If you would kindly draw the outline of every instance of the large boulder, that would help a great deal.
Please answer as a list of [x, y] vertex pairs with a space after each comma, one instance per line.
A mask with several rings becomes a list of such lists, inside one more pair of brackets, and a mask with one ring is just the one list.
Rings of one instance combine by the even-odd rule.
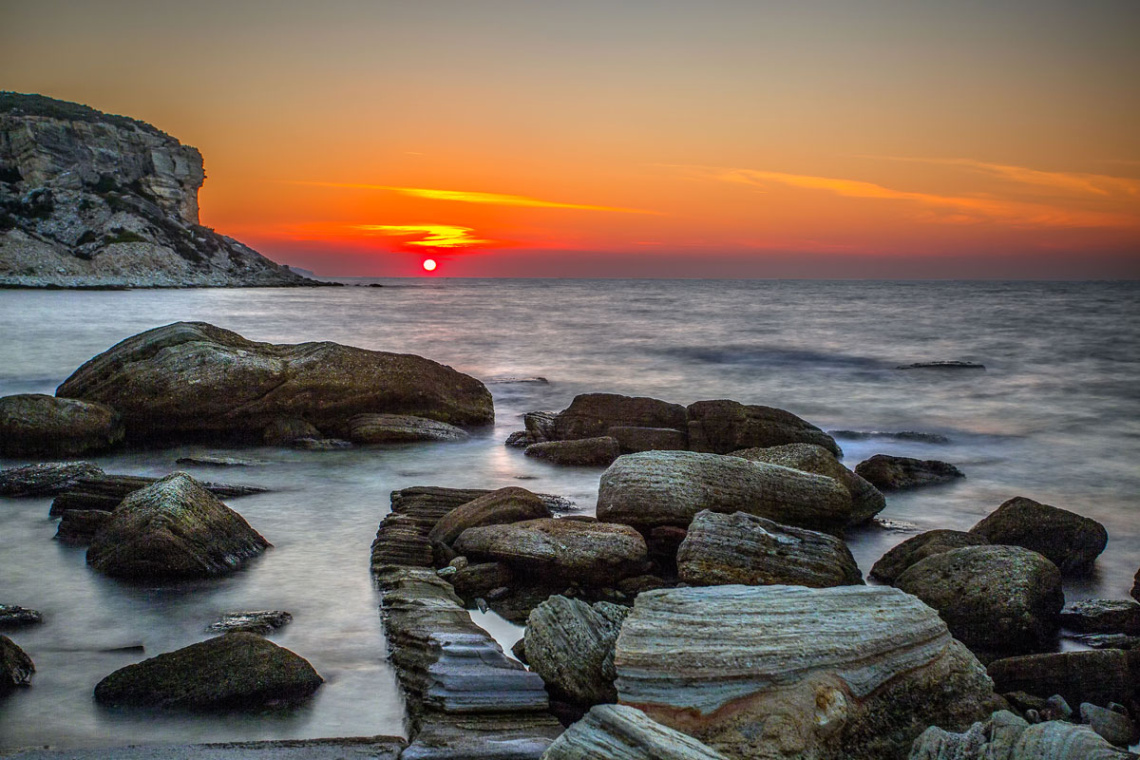
[[348, 440], [358, 444], [399, 443], [429, 441], [463, 441], [470, 437], [466, 431], [448, 423], [411, 415], [366, 413], [353, 416], [348, 422]]
[[842, 455], [840, 448], [830, 435], [799, 417], [782, 409], [757, 405], [746, 405], [730, 400], [698, 401], [687, 408], [689, 440], [690, 449], [694, 451], [725, 454], [742, 449], [770, 447], [793, 443], [808, 443], [821, 446], [837, 457]]
[[1060, 572], [1054, 564], [1036, 552], [1014, 546], [971, 546], [933, 555], [911, 566], [895, 580], [895, 587], [914, 595], [938, 611], [954, 636], [980, 655], [988, 657], [997, 653], [1018, 654], [1045, 650], [1053, 645], [1059, 624], [1059, 613], [1064, 604]]
[[596, 760], [602, 758], [609, 760], [725, 760], [725, 756], [690, 736], [655, 722], [638, 709], [626, 705], [607, 704], [594, 706], [583, 719], [570, 726], [543, 754], [541, 760]]
[[730, 454], [754, 461], [765, 462], [833, 478], [843, 485], [852, 496], [852, 523], [866, 522], [884, 509], [886, 502], [882, 493], [865, 479], [843, 466], [827, 448], [809, 443], [794, 443], [764, 448], [752, 448], [735, 451]]
[[620, 454], [620, 449], [616, 439], [609, 436], [596, 437], [534, 443], [527, 446], [524, 452], [526, 456], [544, 460], [560, 465], [605, 467], [611, 464]]
[[29, 685], [31, 677], [35, 670], [33, 662], [27, 654], [7, 636], [0, 635], [0, 696], [17, 687]]
[[53, 397], [43, 394], [22, 394], [0, 397], [0, 456], [11, 457], [40, 456], [73, 456], [106, 449], [124, 439], [124, 428], [122, 418], [111, 406], [101, 403]]
[[648, 591], [639, 595], [619, 637], [615, 657], [619, 702], [643, 710], [651, 719], [693, 736], [731, 758], [904, 758], [913, 740], [930, 724], [961, 729], [991, 713], [995, 700], [991, 683], [978, 661], [953, 638], [937, 614], [914, 597], [888, 587], [849, 586], [821, 589], [787, 586], [729, 586]]
[[[551, 440], [569, 440], [583, 438], [591, 438], [609, 435], [610, 427], [640, 427], [669, 428], [681, 431], [686, 430], [686, 412], [683, 406], [651, 398], [626, 396], [606, 393], [592, 393], [577, 395], [570, 405], [558, 414], [545, 430], [547, 438]], [[527, 428], [531, 430], [532, 422], [527, 418]], [[542, 427], [536, 419], [534, 426]]]
[[485, 425], [494, 421], [492, 397], [481, 381], [419, 356], [371, 351], [328, 342], [281, 345], [254, 342], [232, 332], [202, 322], [180, 322], [143, 332], [123, 341], [84, 364], [57, 389], [57, 396], [109, 404], [123, 415], [128, 439], [172, 439], [208, 435], [258, 437], [269, 424], [279, 417], [303, 418], [328, 436], [347, 437], [350, 418], [361, 413], [409, 414], [459, 425]]
[[324, 681], [305, 659], [253, 633], [229, 633], [119, 669], [98, 682], [94, 691], [95, 701], [108, 706], [132, 706], [157, 708], [258, 710], [269, 705], [295, 703], [308, 699]]
[[589, 585], [612, 585], [622, 578], [643, 573], [647, 560], [646, 542], [637, 531], [625, 525], [564, 519], [537, 519], [517, 523], [467, 528], [454, 543], [455, 551], [474, 560], [502, 561], [518, 572], [517, 577], [566, 583], [579, 582]]
[[962, 531], [940, 529], [925, 532], [912, 537], [895, 546], [883, 555], [870, 571], [871, 577], [891, 585], [905, 570], [929, 556], [968, 546], [981, 546], [990, 543], [982, 537]]
[[151, 485], [128, 495], [94, 536], [87, 553], [87, 563], [100, 572], [110, 576], [134, 578], [182, 578], [214, 576], [231, 572], [270, 545], [241, 517], [185, 473], [174, 473]]
[[512, 523], [535, 519], [552, 517], [550, 510], [538, 496], [521, 487], [507, 487], [486, 494], [455, 508], [443, 516], [430, 531], [429, 540], [434, 543], [452, 544], [465, 529], [487, 525]]
[[744, 512], [725, 514], [705, 510], [696, 515], [677, 553], [678, 572], [682, 581], [695, 586], [735, 584], [754, 585], [798, 585], [818, 588], [862, 583], [861, 573], [850, 551], [842, 541], [831, 535], [784, 525]]
[[1107, 545], [1108, 535], [1103, 525], [1093, 520], [1063, 509], [1039, 503], [1025, 497], [1016, 497], [1007, 501], [973, 527], [970, 532], [985, 538], [989, 543], [1016, 545], [1038, 552], [1052, 561], [1064, 573], [1087, 571]]
[[528, 616], [524, 641], [527, 663], [545, 682], [548, 692], [555, 698], [581, 705], [591, 705], [616, 701], [617, 693], [613, 683], [616, 676], [613, 661], [615, 643], [629, 608], [606, 602], [591, 605], [583, 601], [555, 595], [536, 607]]
[[1083, 702], [1105, 705], [1114, 702], [1125, 704], [1140, 696], [1140, 651], [1128, 651], [1108, 649], [1057, 652], [1018, 656], [1001, 659], [990, 663], [988, 671], [999, 693], [1024, 692], [1044, 699], [1059, 693], [1070, 705], [1078, 705]]
[[862, 477], [882, 491], [907, 489], [923, 486], [947, 483], [966, 476], [952, 464], [937, 460], [922, 460], [881, 454], [877, 454], [855, 466], [855, 473]]
[[832, 531], [842, 530], [851, 520], [851, 497], [848, 491], [831, 478], [764, 463], [753, 462], [737, 457], [695, 452], [655, 451], [620, 456], [601, 476], [597, 506], [598, 519], [633, 525], [646, 530], [663, 525], [687, 527], [697, 513], [705, 509], [729, 513], [741, 511], [767, 518], [783, 524]]
[[84, 478], [95, 477], [104, 474], [102, 469], [90, 462], [51, 462], [32, 464], [0, 471], [0, 495], [16, 497], [53, 496], [73, 488]]
[[966, 732], [957, 733], [946, 731], [936, 726], [929, 727], [914, 743], [909, 760], [1126, 760], [1132, 756], [1113, 747], [1089, 728], [1061, 721], [1049, 721], [1030, 726], [1026, 721], [1007, 711], [995, 712], [990, 720], [983, 723], [976, 723]]

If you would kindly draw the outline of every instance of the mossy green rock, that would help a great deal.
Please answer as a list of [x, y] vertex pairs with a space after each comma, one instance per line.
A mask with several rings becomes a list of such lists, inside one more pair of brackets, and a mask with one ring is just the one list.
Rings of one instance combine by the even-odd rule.
[[95, 700], [104, 705], [206, 710], [217, 709], [259, 709], [270, 706], [300, 702], [309, 697], [324, 681], [304, 658], [253, 633], [230, 633], [137, 663], [115, 671], [98, 683], [94, 691]]

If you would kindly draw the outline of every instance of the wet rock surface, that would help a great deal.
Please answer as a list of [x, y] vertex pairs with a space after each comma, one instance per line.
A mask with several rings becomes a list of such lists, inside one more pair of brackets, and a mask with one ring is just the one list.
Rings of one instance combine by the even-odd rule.
[[279, 417], [267, 423], [262, 432], [262, 442], [269, 446], [290, 446], [296, 441], [303, 439], [320, 440], [323, 436], [321, 431], [305, 420], [295, 417]]
[[207, 627], [207, 631], [213, 633], [222, 633], [243, 632], [261, 635], [266, 635], [289, 624], [293, 618], [291, 614], [285, 611], [269, 610], [257, 610], [226, 614], [218, 621]]
[[95, 535], [87, 552], [87, 563], [98, 572], [115, 577], [134, 578], [208, 577], [232, 572], [270, 545], [241, 517], [185, 473], [174, 473], [152, 485], [129, 494]]
[[1087, 650], [1026, 655], [997, 660], [989, 664], [988, 672], [1000, 693], [1021, 691], [1043, 698], [1060, 694], [1068, 703], [1078, 705], [1083, 702], [1105, 705], [1114, 702], [1126, 704], [1135, 698], [1140, 680], [1140, 652], [1115, 650]]
[[1094, 633], [1140, 635], [1140, 604], [1129, 600], [1114, 600], [1090, 599], [1070, 603], [1063, 608], [1061, 614], [1061, 625], [1069, 630], [1086, 633]]
[[585, 717], [568, 728], [550, 747], [541, 760], [592, 760], [605, 757], [610, 760], [724, 760], [725, 756], [690, 736], [653, 721], [640, 710], [626, 705], [608, 704], [593, 707]]
[[906, 540], [889, 550], [875, 563], [870, 572], [871, 577], [891, 585], [908, 568], [927, 557], [964, 547], [987, 545], [988, 541], [982, 537], [964, 531], [948, 530], [934, 530], [925, 532]]
[[1107, 544], [1108, 537], [1106, 529], [1100, 523], [1072, 512], [1021, 497], [1016, 497], [1007, 501], [971, 529], [971, 533], [981, 536], [991, 543], [1014, 545], [1033, 550], [1047, 557], [1064, 573], [1087, 572]]
[[604, 467], [609, 465], [621, 454], [618, 442], [615, 438], [608, 436], [534, 443], [527, 446], [524, 452], [526, 456], [562, 465]]
[[591, 705], [617, 701], [617, 693], [613, 683], [616, 676], [613, 660], [615, 643], [624, 620], [630, 611], [628, 607], [602, 602], [591, 605], [580, 600], [556, 595], [536, 607], [529, 615], [524, 640], [527, 663], [543, 680], [552, 697], [582, 705]]
[[31, 609], [27, 609], [17, 605], [0, 604], [0, 629], [4, 629], [15, 628], [38, 624], [42, 622], [42, 615], [39, 611]]
[[36, 670], [30, 657], [7, 636], [0, 634], [0, 696], [16, 688], [30, 685], [32, 675]]
[[5, 469], [0, 472], [0, 495], [14, 497], [54, 496], [73, 487], [82, 479], [103, 475], [103, 470], [91, 462], [47, 462]]
[[877, 454], [855, 466], [855, 473], [862, 477], [882, 491], [899, 490], [948, 483], [965, 476], [958, 468], [951, 464], [937, 460], [925, 460], [881, 454]]
[[862, 576], [850, 551], [842, 541], [831, 535], [784, 525], [746, 513], [722, 514], [705, 510], [697, 514], [677, 552], [678, 573], [683, 582], [696, 586], [733, 584], [756, 585], [798, 585], [818, 588], [862, 583]]
[[170, 709], [260, 709], [270, 705], [300, 702], [311, 696], [324, 681], [309, 663], [299, 656], [253, 633], [230, 633], [128, 666], [112, 673], [96, 685], [94, 695], [99, 704], [111, 706], [131, 706]]
[[390, 414], [358, 414], [348, 421], [348, 439], [354, 443], [361, 444], [400, 443], [428, 441], [461, 441], [469, 439], [469, 434], [462, 429], [447, 423], [410, 415]]
[[38, 456], [72, 456], [103, 451], [122, 441], [124, 437], [124, 425], [119, 413], [107, 404], [55, 397], [43, 394], [22, 394], [0, 397], [0, 456], [13, 457]]
[[817, 427], [790, 412], [778, 408], [756, 405], [746, 405], [730, 400], [698, 401], [687, 408], [689, 444], [692, 451], [726, 454], [742, 449], [770, 447], [793, 443], [806, 443], [819, 445], [838, 457], [842, 452], [832, 437]]
[[[159, 479], [154, 477], [104, 474], [78, 479], [72, 487], [60, 494], [53, 500], [50, 511], [50, 516], [60, 516], [71, 510], [91, 510], [114, 511], [127, 496], [137, 491], [155, 484]], [[233, 498], [265, 492], [266, 488], [254, 486], [202, 482], [200, 485], [218, 498]]]
[[528, 490], [518, 487], [506, 487], [479, 497], [457, 507], [444, 514], [430, 531], [428, 535], [430, 542], [440, 542], [451, 545], [465, 529], [487, 525], [513, 523], [527, 520], [553, 517], [544, 501]]

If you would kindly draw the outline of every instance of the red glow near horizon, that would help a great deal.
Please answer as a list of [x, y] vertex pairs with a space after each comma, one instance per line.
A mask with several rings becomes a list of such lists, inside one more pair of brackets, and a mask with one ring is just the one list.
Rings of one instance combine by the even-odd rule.
[[428, 258], [424, 260], [422, 264], [424, 270], [428, 272], [433, 272], [437, 267], [437, 262], [433, 259]]

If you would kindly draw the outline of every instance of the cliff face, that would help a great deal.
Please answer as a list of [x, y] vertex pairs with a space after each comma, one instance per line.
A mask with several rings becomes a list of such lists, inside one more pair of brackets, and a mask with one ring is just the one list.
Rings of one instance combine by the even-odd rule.
[[43, 96], [0, 93], [0, 286], [131, 287], [274, 286], [318, 284], [267, 259], [246, 246], [199, 224], [197, 193], [205, 178], [201, 153], [148, 124]]

